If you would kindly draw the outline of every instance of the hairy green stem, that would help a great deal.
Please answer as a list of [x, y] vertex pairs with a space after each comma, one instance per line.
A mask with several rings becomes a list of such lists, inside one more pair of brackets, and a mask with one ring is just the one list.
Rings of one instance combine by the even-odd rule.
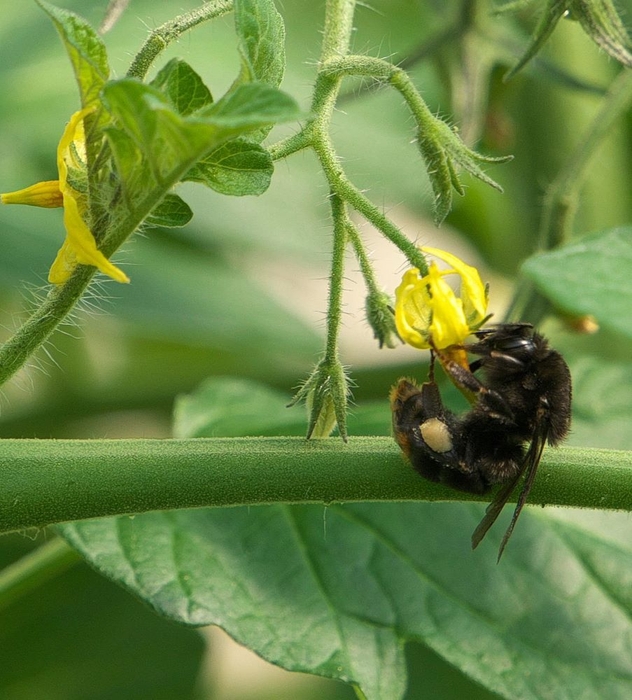
[[369, 294], [379, 294], [380, 290], [377, 283], [374, 270], [360, 235], [354, 224], [348, 219], [346, 225], [347, 236], [352, 245], [357, 260]]
[[334, 58], [346, 55], [349, 51], [350, 42], [353, 28], [353, 22], [356, 0], [327, 0], [325, 14], [325, 20], [320, 60], [321, 65]]
[[168, 45], [182, 34], [201, 23], [221, 16], [231, 11], [233, 7], [233, 0], [216, 0], [206, 3], [192, 11], [181, 15], [153, 30], [133, 60], [127, 73], [128, 77], [143, 79], [156, 58]]
[[[329, 0], [326, 7], [325, 27], [318, 76], [315, 86], [311, 109], [315, 119], [300, 133], [271, 146], [269, 150], [275, 161], [307, 147], [313, 148], [320, 162], [332, 192], [337, 195], [360, 213], [402, 251], [412, 265], [420, 270], [423, 275], [429, 274], [426, 259], [418, 248], [349, 181], [340, 165], [336, 152], [329, 135], [330, 124], [344, 75], [370, 75], [384, 79], [390, 79], [393, 73], [402, 71], [387, 62], [367, 57], [347, 56], [351, 37], [355, 0]], [[416, 109], [419, 101], [427, 109], [421, 97], [416, 103], [404, 87], [402, 92], [408, 101], [413, 100]]]
[[[0, 348], [0, 386], [18, 371], [72, 311], [96, 273], [96, 268], [79, 264], [66, 284], [52, 287], [43, 303], [35, 310], [31, 316]], [[136, 230], [143, 220], [160, 201], [171, 185], [177, 182], [202, 154], [197, 154], [179, 165], [177, 169], [166, 175], [163, 180], [163, 189], [152, 191], [123, 219], [107, 233], [100, 248], [108, 259]]]
[[[301, 438], [231, 438], [172, 440], [3, 440], [0, 458], [0, 472], [4, 476], [0, 496], [0, 533], [88, 518], [181, 508], [286, 503], [335, 503], [359, 501], [462, 500], [489, 500], [489, 496], [466, 495], [420, 478], [403, 459], [393, 439], [385, 437], [356, 438], [345, 444], [336, 439], [306, 441]], [[546, 450], [529, 503], [607, 509], [632, 510], [632, 453], [595, 449], [561, 448]]]
[[46, 298], [14, 335], [0, 347], [0, 386], [18, 371], [28, 360], [31, 355], [44, 343], [57, 327], [68, 315], [79, 300], [95, 273], [95, 267], [80, 265], [66, 284], [52, 287]]
[[325, 354], [325, 362], [332, 362], [338, 359], [338, 339], [342, 316], [342, 305], [344, 274], [345, 254], [347, 242], [347, 231], [346, 227], [347, 217], [344, 203], [336, 194], [331, 194], [330, 199], [334, 229], [334, 235], [330, 281], [327, 317], [327, 336]]
[[81, 561], [80, 555], [60, 538], [54, 538], [0, 571], [0, 609], [3, 609], [27, 593], [45, 583], [55, 576], [62, 573], [75, 564]]
[[[386, 236], [406, 257], [413, 267], [419, 268], [422, 276], [428, 275], [428, 263], [416, 244], [407, 238], [391, 220], [387, 217], [354, 185], [350, 182], [344, 174], [339, 173], [338, 177], [328, 178], [332, 189], [365, 218]], [[322, 154], [321, 161], [326, 172], [334, 168], [336, 164], [326, 161], [328, 154]]]

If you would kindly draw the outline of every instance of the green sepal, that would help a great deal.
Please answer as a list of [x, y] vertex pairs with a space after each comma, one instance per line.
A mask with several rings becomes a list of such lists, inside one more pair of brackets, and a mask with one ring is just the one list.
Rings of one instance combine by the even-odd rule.
[[462, 195], [465, 191], [458, 177], [457, 166], [489, 185], [502, 192], [502, 187], [486, 174], [478, 163], [502, 163], [512, 160], [513, 156], [492, 157], [479, 154], [466, 146], [455, 131], [447, 124], [438, 118], [426, 116], [425, 120], [418, 130], [418, 146], [426, 165], [427, 171], [435, 197], [434, 218], [438, 226], [445, 218], [452, 207], [452, 188]]
[[350, 383], [344, 367], [336, 357], [333, 361], [324, 357], [316, 366], [310, 375], [297, 392], [288, 406], [293, 406], [300, 402], [305, 402], [308, 413], [308, 421], [307, 438], [327, 438], [337, 426], [341, 438], [346, 442], [348, 438], [347, 427], [347, 410], [350, 393]]
[[506, 74], [505, 80], [510, 79], [538, 53], [555, 28], [561, 18], [566, 17], [579, 22], [586, 33], [601, 49], [624, 66], [632, 67], [632, 56], [629, 37], [620, 16], [611, 0], [548, 0], [527, 49], [516, 65]]
[[632, 54], [630, 50], [630, 40], [625, 27], [614, 5], [611, 0], [570, 0], [570, 10], [573, 18], [579, 22], [586, 33], [596, 44], [610, 56], [626, 67], [632, 67]]
[[540, 50], [555, 28], [558, 22], [569, 8], [572, 0], [548, 0], [532, 36], [531, 40], [524, 53], [515, 66], [505, 75], [504, 80], [508, 80], [512, 77], [532, 59]]

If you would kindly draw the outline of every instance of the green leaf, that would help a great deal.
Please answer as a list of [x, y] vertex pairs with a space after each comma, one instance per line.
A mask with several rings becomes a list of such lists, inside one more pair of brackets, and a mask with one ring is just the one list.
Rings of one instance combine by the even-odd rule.
[[161, 150], [165, 136], [169, 140], [167, 129], [160, 129], [160, 118], [170, 114], [173, 123], [177, 123], [179, 117], [174, 111], [167, 97], [158, 90], [133, 79], [122, 79], [115, 81], [111, 81], [105, 86], [104, 93], [105, 104], [118, 122], [146, 156], [157, 158], [162, 155]]
[[487, 687], [508, 698], [534, 699], [573, 696], [627, 698], [632, 690], [632, 667], [624, 645], [611, 644], [613, 633], [619, 640], [631, 634], [630, 606], [621, 604], [631, 572], [629, 549], [624, 555], [602, 540], [596, 567], [586, 571], [564, 524], [552, 529], [539, 515], [524, 519], [520, 535], [522, 546], [510, 550], [500, 569], [493, 560], [495, 551], [488, 547], [480, 557], [472, 555], [467, 541], [482, 509], [458, 504], [359, 504], [326, 508], [287, 506], [184, 511], [78, 523], [62, 526], [63, 535], [99, 570], [143, 598], [160, 614], [192, 625], [219, 624], [235, 638], [269, 660], [288, 668], [358, 682], [369, 700], [401, 699], [406, 685], [402, 649], [405, 639], [419, 639]]
[[[276, 9], [273, 0], [235, 0], [234, 5], [235, 27], [239, 40], [239, 49], [241, 56], [241, 74], [235, 82], [235, 87], [242, 83], [259, 82], [276, 87], [280, 86], [285, 70], [285, 29], [283, 19]], [[270, 131], [270, 127], [265, 127], [250, 135], [252, 139], [260, 143]]]
[[43, 0], [37, 0], [42, 9], [50, 16], [63, 41], [65, 47], [71, 60], [80, 91], [82, 107], [88, 107], [99, 103], [100, 93], [110, 73], [105, 46], [91, 26], [81, 17], [69, 11], [58, 8]]
[[258, 83], [241, 86], [214, 104], [210, 105], [191, 116], [182, 116], [175, 112], [168, 98], [155, 88], [141, 83], [132, 78], [109, 82], [104, 88], [104, 98], [109, 109], [118, 122], [146, 157], [158, 181], [168, 177], [173, 170], [180, 169], [189, 160], [197, 160], [231, 138], [264, 126], [297, 118], [299, 113], [296, 103], [288, 96], [274, 88]]
[[187, 203], [174, 193], [168, 193], [157, 207], [150, 212], [149, 216], [145, 219], [145, 223], [154, 226], [173, 228], [182, 227], [186, 225], [192, 219], [193, 213]]
[[610, 328], [628, 337], [632, 337], [632, 233], [632, 227], [621, 227], [592, 234], [553, 251], [531, 257], [523, 264], [522, 272], [534, 282], [539, 291], [549, 298], [556, 307], [575, 315], [591, 315], [604, 327]]
[[[469, 548], [469, 535], [483, 514], [481, 505], [409, 503], [365, 504], [321, 506], [278, 506], [184, 511], [75, 523], [62, 526], [62, 533], [98, 570], [141, 597], [159, 613], [186, 624], [219, 624], [241, 643], [282, 667], [336, 678], [358, 684], [368, 700], [402, 699], [406, 685], [403, 645], [408, 639], [421, 641], [453, 665], [502, 697], [527, 699], [583, 697], [627, 698], [632, 692], [632, 664], [625, 644], [613, 644], [611, 639], [626, 639], [632, 632], [632, 600], [625, 586], [632, 575], [632, 525], [627, 517], [609, 517], [604, 532], [571, 522], [573, 513], [552, 517], [539, 510], [526, 509], [514, 546], [498, 567], [494, 559], [503, 528], [493, 532], [474, 555]], [[177, 411], [178, 437], [238, 430], [256, 432], [286, 413], [282, 400], [255, 386], [224, 381], [206, 384], [195, 396], [181, 399]]]
[[261, 83], [242, 84], [214, 104], [198, 113], [199, 118], [208, 119], [218, 126], [237, 131], [244, 131], [270, 125], [278, 122], [295, 120], [305, 116], [300, 112], [296, 103], [290, 96], [276, 89]]
[[244, 138], [239, 138], [228, 142], [213, 151], [196, 164], [186, 175], [184, 179], [199, 182], [223, 194], [236, 196], [251, 195], [260, 195], [268, 189], [274, 169], [273, 161], [268, 151], [256, 143]]
[[184, 116], [188, 115], [212, 103], [213, 99], [209, 90], [200, 77], [187, 63], [180, 59], [174, 58], [165, 65], [151, 82], [150, 85], [156, 88], [168, 97], [173, 106], [178, 113]]
[[192, 393], [178, 397], [174, 410], [174, 436], [180, 438], [187, 436], [206, 437], [222, 436], [230, 437], [243, 435], [245, 425], [253, 435], [303, 435], [305, 431], [305, 412], [285, 408], [290, 396], [274, 391], [257, 382], [234, 378], [213, 378], [208, 380]]
[[234, 0], [235, 27], [240, 41], [240, 52], [242, 56], [242, 69], [244, 79], [250, 82], [258, 81], [277, 87], [281, 84], [285, 68], [285, 29], [282, 16], [276, 10], [273, 0]]

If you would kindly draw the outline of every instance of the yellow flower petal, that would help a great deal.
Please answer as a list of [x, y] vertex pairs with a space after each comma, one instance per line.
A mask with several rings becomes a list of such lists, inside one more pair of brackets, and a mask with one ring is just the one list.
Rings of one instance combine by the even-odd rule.
[[54, 284], [63, 284], [68, 280], [78, 263], [95, 266], [102, 272], [119, 282], [126, 283], [130, 280], [120, 269], [115, 266], [97, 249], [95, 239], [80, 215], [77, 202], [73, 196], [64, 195], [64, 220], [67, 236], [49, 272], [49, 281]]
[[[454, 272], [461, 277], [461, 288], [460, 297], [463, 303], [463, 311], [470, 327], [474, 328], [485, 319], [488, 305], [487, 288], [483, 283], [477, 269], [466, 264], [454, 255], [442, 250], [430, 247], [421, 247], [422, 251], [439, 258], [452, 267]], [[446, 270], [443, 274], [449, 274]]]
[[419, 349], [429, 349], [428, 334], [431, 312], [428, 302], [430, 298], [427, 285], [419, 276], [419, 270], [414, 268], [409, 270], [404, 274], [402, 282], [396, 290], [395, 315], [396, 327], [399, 335], [404, 342]]
[[94, 107], [89, 107], [73, 114], [61, 137], [57, 151], [57, 160], [60, 188], [63, 196], [64, 220], [67, 236], [49, 272], [49, 281], [54, 284], [63, 284], [70, 278], [77, 264], [92, 265], [118, 282], [126, 283], [130, 280], [121, 270], [114, 265], [98, 250], [94, 236], [81, 216], [79, 199], [81, 195], [70, 186], [67, 181], [69, 163], [79, 167], [75, 154], [81, 157], [85, 156], [85, 140], [83, 120], [88, 114], [94, 111]]
[[89, 114], [95, 111], [95, 107], [89, 107], [76, 112], [71, 117], [65, 128], [57, 148], [57, 163], [60, 185], [60, 190], [64, 193], [68, 189], [67, 178], [68, 169], [67, 164], [67, 160], [76, 165], [73, 153], [73, 144], [79, 153], [85, 154], [85, 136], [83, 124], [83, 119]]
[[54, 208], [63, 206], [63, 197], [58, 179], [51, 181], [43, 181], [26, 188], [13, 192], [0, 195], [0, 199], [3, 204], [19, 204], [49, 208]]
[[431, 298], [429, 303], [432, 313], [432, 319], [429, 327], [429, 331], [433, 346], [440, 350], [456, 344], [460, 344], [470, 333], [470, 329], [466, 321], [461, 300], [456, 298], [454, 292], [444, 279], [434, 261], [430, 266], [429, 274], [427, 278]]
[[77, 264], [92, 265], [119, 282], [129, 282], [129, 278], [98, 250], [95, 238], [80, 214], [85, 206], [85, 197], [68, 185], [68, 168], [85, 169], [85, 137], [83, 121], [86, 116], [94, 111], [96, 107], [89, 107], [73, 114], [65, 128], [57, 148], [58, 180], [41, 182], [22, 190], [0, 195], [0, 201], [4, 204], [25, 204], [46, 207], [64, 207], [64, 223], [66, 230], [66, 238], [49, 272], [49, 281], [54, 284], [63, 284], [70, 278]]
[[[422, 248], [422, 251], [439, 257], [452, 267], [446, 270], [439, 270], [435, 262], [430, 263], [428, 276], [420, 277], [419, 270], [415, 268], [406, 271], [396, 292], [395, 317], [397, 330], [403, 341], [412, 346], [421, 349], [437, 348], [442, 350], [462, 343], [484, 321], [487, 307], [487, 291], [480, 278], [478, 271], [449, 253], [433, 248]], [[444, 279], [449, 275], [458, 275], [462, 283], [458, 296]]]

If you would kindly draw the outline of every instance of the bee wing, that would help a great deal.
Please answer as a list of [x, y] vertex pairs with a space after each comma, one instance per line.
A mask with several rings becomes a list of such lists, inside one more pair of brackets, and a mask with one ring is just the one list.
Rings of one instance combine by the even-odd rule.
[[499, 549], [498, 562], [500, 559], [532, 487], [545, 444], [547, 431], [540, 424], [530, 444], [518, 474], [499, 491], [487, 508], [485, 515], [475, 530], [472, 536], [472, 549], [476, 548], [487, 532], [497, 519], [521, 478], [526, 473], [523, 486], [521, 491], [510, 523], [504, 535]]
[[522, 472], [526, 472], [524, 483], [520, 494], [510, 523], [501, 542], [497, 561], [499, 561], [507, 543], [513, 531], [516, 522], [531, 490], [546, 441], [544, 434], [532, 442], [529, 448]]

